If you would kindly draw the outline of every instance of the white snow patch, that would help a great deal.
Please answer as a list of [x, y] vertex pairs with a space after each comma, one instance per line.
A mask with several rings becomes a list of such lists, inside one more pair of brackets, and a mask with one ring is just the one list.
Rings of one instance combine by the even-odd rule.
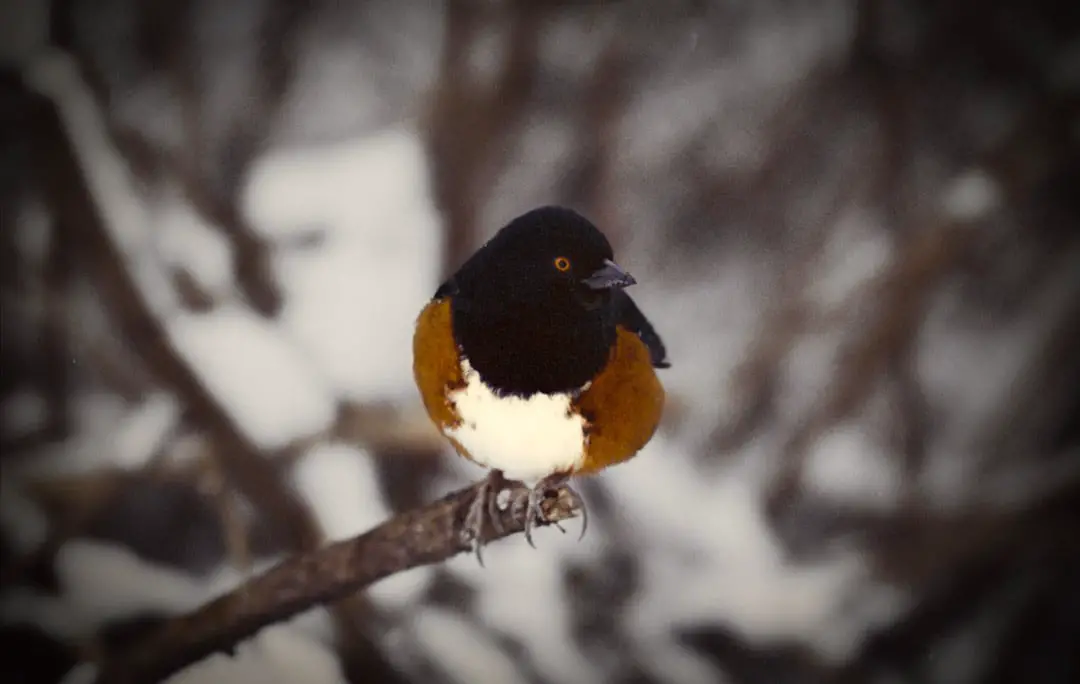
[[[419, 611], [413, 616], [410, 626], [416, 637], [430, 652], [436, 662], [448, 671], [455, 680], [463, 684], [471, 682], [496, 682], [510, 684], [527, 682], [508, 655], [495, 643], [472, 623], [458, 615], [442, 609], [428, 607]], [[536, 629], [542, 629], [542, 625], [536, 624]]]
[[748, 459], [743, 467], [726, 469], [722, 476], [707, 476], [696, 469], [677, 443], [659, 436], [649, 446], [657, 451], [652, 458], [640, 457], [626, 465], [605, 472], [616, 506], [630, 522], [635, 548], [646, 548], [643, 590], [636, 596], [627, 616], [630, 631], [643, 643], [666, 638], [672, 625], [725, 622], [730, 624], [747, 638], [759, 643], [788, 638], [811, 644], [832, 657], [853, 646], [860, 626], [844, 619], [844, 601], [863, 578], [865, 569], [854, 554], [837, 555], [814, 565], [788, 566], [763, 513], [758, 482], [762, 476], [759, 458]]
[[110, 463], [117, 467], [135, 470], [145, 465], [160, 448], [180, 419], [180, 405], [172, 394], [164, 393], [156, 393], [148, 397], [133, 409], [115, 429], [111, 442], [106, 449], [102, 444], [103, 451], [111, 451]]
[[276, 262], [287, 298], [281, 324], [309, 351], [320, 374], [339, 394], [354, 400], [415, 400], [411, 371], [411, 338], [417, 314], [436, 289], [442, 239], [439, 220], [432, 201], [422, 143], [414, 130], [391, 129], [375, 136], [328, 147], [274, 154], [258, 164], [245, 194], [245, 208], [258, 228], [269, 235], [284, 236], [318, 227], [325, 230], [322, 244], [301, 250], [282, 250]]
[[[425, 148], [418, 132], [408, 127], [390, 127], [372, 135], [327, 145], [285, 149], [269, 153], [255, 163], [241, 200], [244, 213], [258, 230], [269, 237], [286, 237], [316, 225], [325, 225], [340, 233], [360, 232], [376, 239], [382, 234], [399, 235], [403, 233], [414, 239], [424, 237], [438, 222], [431, 199]], [[409, 225], [397, 223], [399, 213], [413, 214], [414, 221], [427, 215], [430, 225]], [[393, 223], [374, 225], [370, 222], [388, 218]]]
[[1001, 200], [1000, 190], [996, 181], [981, 169], [971, 169], [956, 177], [945, 187], [942, 198], [943, 209], [953, 220], [966, 221], [974, 221], [988, 214], [998, 206]]
[[727, 260], [694, 282], [680, 283], [650, 268], [637, 266], [633, 259], [626, 259], [626, 267], [642, 282], [629, 292], [662, 337], [672, 366], [656, 373], [672, 401], [668, 406], [678, 404], [683, 413], [679, 434], [688, 441], [704, 441], [715, 427], [718, 416], [730, 416], [741, 399], [727, 378], [743, 358], [748, 345], [754, 340], [754, 322], [760, 317], [761, 295], [755, 273], [737, 260]]
[[263, 684], [303, 682], [307, 684], [339, 684], [345, 682], [338, 659], [331, 649], [288, 624], [278, 624], [263, 629], [253, 638], [239, 644], [235, 656], [219, 653], [194, 664], [165, 680], [170, 684], [201, 684], [211, 682], [228, 682], [236, 684]]
[[672, 684], [713, 684], [724, 681], [715, 668], [709, 662], [689, 648], [669, 638], [658, 637], [638, 641], [634, 646], [638, 660], [644, 667], [650, 669], [656, 680]]
[[803, 472], [804, 484], [811, 489], [827, 497], [841, 502], [883, 509], [891, 508], [897, 501], [903, 478], [898, 462], [871, 440], [864, 431], [856, 427], [836, 427], [827, 431], [810, 447]]
[[394, 611], [406, 609], [417, 604], [431, 585], [432, 578], [435, 572], [435, 566], [420, 566], [391, 575], [371, 585], [365, 590], [368, 597], [383, 608]]
[[[541, 530], [536, 536], [537, 549], [533, 549], [520, 538], [504, 540], [484, 547], [484, 568], [469, 554], [462, 554], [448, 561], [445, 567], [470, 585], [484, 588], [477, 596], [476, 615], [482, 622], [519, 640], [529, 654], [531, 662], [546, 680], [558, 682], [602, 681], [602, 669], [585, 656], [571, 634], [567, 598], [563, 592], [562, 574], [564, 563], [563, 551], [578, 544], [574, 534], [561, 535], [557, 531]], [[581, 544], [595, 546], [598, 535], [589, 534]]]
[[341, 396], [355, 401], [416, 399], [412, 378], [412, 337], [416, 316], [436, 288], [434, 264], [420, 265], [414, 258], [395, 254], [396, 248], [381, 250], [365, 236], [332, 236], [319, 249], [282, 256], [279, 265], [288, 299], [281, 316], [283, 327], [308, 351], [319, 375]]
[[[344, 444], [326, 444], [313, 447], [297, 463], [294, 473], [294, 482], [310, 506], [328, 540], [333, 541], [351, 538], [372, 528], [389, 518], [393, 511], [384, 503], [376, 471], [369, 454], [365, 451]], [[435, 568], [425, 566], [392, 575], [371, 586], [367, 591], [369, 597], [384, 607], [394, 609], [412, 605], [429, 586]]]
[[72, 612], [73, 624], [89, 629], [106, 621], [148, 611], [178, 613], [193, 609], [207, 598], [208, 591], [207, 582], [186, 573], [142, 560], [134, 552], [118, 544], [82, 539], [73, 539], [65, 543], [58, 552], [55, 567], [64, 601]]
[[[345, 681], [335, 654], [330, 648], [306, 635], [288, 623], [274, 625], [263, 629], [254, 637], [238, 644], [235, 655], [218, 653], [193, 664], [163, 681], [173, 684], [200, 684], [213, 682], [259, 683], [279, 683], [286, 684], [297, 681], [334, 684]], [[96, 667], [89, 663], [80, 663], [62, 680], [63, 684], [90, 684], [97, 675]]]
[[[9, 620], [24, 620], [62, 638], [84, 639], [106, 622], [149, 612], [172, 614], [187, 612], [234, 588], [249, 576], [224, 566], [208, 578], [195, 577], [182, 571], [145, 561], [125, 546], [103, 541], [75, 538], [65, 543], [57, 553], [55, 567], [60, 589], [59, 594], [40, 594], [27, 589], [7, 590], [0, 599], [0, 612]], [[328, 640], [332, 633], [326, 609], [314, 608], [292, 618], [288, 624], [313, 638]], [[254, 572], [265, 570], [272, 562], [266, 560]]]
[[220, 230], [214, 228], [199, 216], [189, 204], [169, 193], [157, 203], [154, 212], [155, 235], [158, 249], [165, 264], [182, 269], [190, 273], [203, 289], [213, 294], [223, 294], [231, 289], [233, 277], [231, 246]]
[[739, 557], [770, 563], [780, 562], [781, 554], [761, 513], [755, 477], [743, 471], [726, 477], [709, 476], [698, 470], [690, 453], [678, 442], [661, 434], [656, 436], [634, 460], [603, 472], [603, 477], [610, 490], [614, 503], [641, 544], [640, 548], [653, 548], [658, 554], [683, 558], [683, 550], [701, 547], [718, 556]]
[[43, 448], [31, 458], [0, 464], [0, 470], [7, 475], [38, 477], [85, 474], [104, 468], [116, 468], [136, 470], [146, 465], [161, 449], [179, 421], [180, 406], [171, 394], [155, 393], [131, 408], [120, 398], [113, 394], [98, 392], [77, 395], [73, 402], [75, 430], [69, 439]]
[[854, 554], [812, 566], [786, 568], [778, 563], [763, 562], [759, 559], [727, 558], [720, 562], [716, 557], [689, 572], [662, 556], [649, 556], [646, 560], [644, 574], [646, 587], [628, 613], [630, 627], [645, 640], [662, 637], [671, 626], [721, 622], [731, 625], [752, 642], [762, 644], [792, 640], [816, 647], [826, 656], [838, 658], [855, 645], [858, 629], [853, 635], [843, 619], [844, 599], [863, 578], [862, 566]]
[[845, 213], [828, 236], [825, 248], [811, 285], [810, 295], [824, 306], [830, 308], [844, 304], [848, 298], [869, 280], [880, 273], [887, 263], [892, 252], [890, 241], [867, 209], [859, 207]]
[[274, 448], [326, 428], [334, 418], [336, 410], [335, 400], [311, 369], [308, 360], [277, 331], [272, 323], [237, 305], [224, 305], [206, 314], [180, 314], [167, 323], [169, 334], [178, 351], [191, 365], [231, 418], [261, 448]]
[[389, 508], [383, 504], [376, 473], [368, 453], [360, 449], [342, 444], [322, 444], [312, 448], [297, 462], [294, 472], [295, 484], [308, 502], [328, 540], [335, 541], [355, 536], [384, 521], [390, 514]]

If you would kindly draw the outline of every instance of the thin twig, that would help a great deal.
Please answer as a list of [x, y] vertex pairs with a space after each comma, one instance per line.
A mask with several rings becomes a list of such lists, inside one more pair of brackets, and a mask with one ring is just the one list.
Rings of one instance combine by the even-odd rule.
[[[338, 542], [315, 551], [290, 557], [233, 591], [163, 625], [161, 629], [102, 663], [96, 684], [148, 684], [159, 681], [189, 665], [219, 651], [233, 653], [236, 644], [266, 626], [288, 618], [317, 605], [341, 599], [378, 580], [414, 567], [442, 562], [472, 547], [461, 534], [465, 516], [480, 483], [452, 493], [434, 503], [400, 514], [358, 537]], [[500, 512], [500, 532], [489, 525], [482, 536], [485, 543], [524, 531], [528, 488], [520, 482], [507, 482], [510, 505]], [[576, 515], [572, 494], [561, 488], [555, 497], [546, 498], [543, 506], [547, 524], [566, 520]]]

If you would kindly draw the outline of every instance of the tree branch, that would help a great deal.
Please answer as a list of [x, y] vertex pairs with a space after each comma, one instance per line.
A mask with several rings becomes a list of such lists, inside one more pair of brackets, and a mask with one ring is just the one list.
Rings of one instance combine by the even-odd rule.
[[[405, 512], [359, 536], [289, 558], [230, 592], [192, 612], [169, 621], [160, 630], [133, 644], [123, 653], [105, 655], [96, 684], [149, 684], [160, 681], [183, 668], [218, 651], [233, 653], [236, 644], [264, 627], [324, 603], [341, 599], [380, 579], [414, 567], [441, 562], [472, 548], [460, 533], [468, 508], [479, 489], [479, 483], [452, 493], [424, 507]], [[488, 525], [483, 534], [485, 544], [523, 531], [528, 488], [520, 482], [507, 482], [511, 505], [500, 511], [501, 532]], [[560, 489], [555, 497], [547, 497], [542, 506], [549, 524], [573, 518], [578, 512], [567, 489]]]

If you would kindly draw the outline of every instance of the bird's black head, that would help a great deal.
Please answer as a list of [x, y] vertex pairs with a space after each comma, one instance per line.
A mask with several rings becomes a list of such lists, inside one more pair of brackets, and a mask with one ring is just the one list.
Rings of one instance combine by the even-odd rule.
[[543, 206], [512, 220], [468, 260], [440, 292], [453, 289], [454, 335], [470, 363], [490, 387], [505, 394], [527, 395], [537, 392], [569, 391], [581, 387], [603, 367], [615, 338], [615, 322], [612, 310], [612, 290], [634, 284], [633, 278], [614, 263], [611, 244], [589, 220], [569, 209]]

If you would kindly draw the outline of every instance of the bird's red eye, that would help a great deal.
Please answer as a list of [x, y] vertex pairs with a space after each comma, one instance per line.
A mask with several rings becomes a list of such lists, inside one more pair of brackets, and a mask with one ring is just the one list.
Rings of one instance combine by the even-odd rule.
[[555, 258], [553, 263], [556, 269], [561, 272], [566, 272], [570, 270], [571, 264], [569, 260], [566, 257], [560, 256]]

